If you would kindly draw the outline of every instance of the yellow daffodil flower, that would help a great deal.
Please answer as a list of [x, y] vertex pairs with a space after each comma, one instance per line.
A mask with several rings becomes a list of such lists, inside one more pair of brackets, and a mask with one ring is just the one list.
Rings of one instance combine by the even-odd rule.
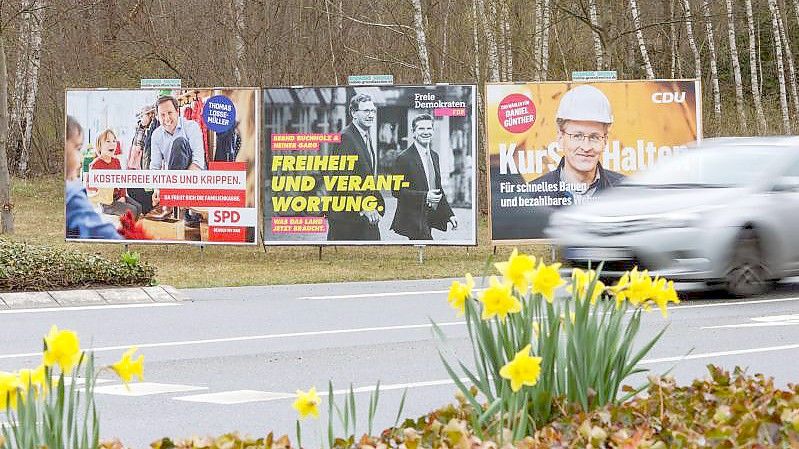
[[43, 364], [34, 369], [20, 369], [18, 372], [18, 376], [21, 388], [26, 391], [30, 388], [34, 388], [39, 391], [43, 391], [45, 387], [45, 367]]
[[474, 285], [474, 280], [470, 273], [466, 273], [466, 284], [462, 284], [457, 281], [453, 281], [452, 285], [451, 285], [448, 297], [448, 301], [452, 308], [458, 311], [458, 316], [462, 316], [465, 312], [465, 301], [471, 296]]
[[70, 372], [75, 365], [77, 365], [81, 357], [80, 343], [76, 333], [69, 330], [59, 330], [54, 324], [45, 339], [45, 350], [43, 356], [44, 364], [49, 367], [58, 364], [64, 373]]
[[499, 262], [494, 264], [496, 268], [503, 276], [505, 280], [513, 284], [517, 291], [523, 294], [526, 294], [530, 281], [530, 277], [535, 270], [535, 257], [524, 254], [518, 254], [518, 250], [514, 249], [506, 262]]
[[300, 390], [295, 391], [297, 396], [292, 406], [299, 414], [301, 419], [303, 419], [310, 415], [316, 418], [319, 418], [319, 411], [318, 407], [321, 401], [314, 386], [308, 392], [304, 392]]
[[481, 319], [488, 320], [497, 315], [503, 323], [509, 313], [519, 313], [522, 309], [522, 304], [517, 298], [513, 296], [511, 284], [507, 283], [501, 283], [496, 276], [491, 276], [490, 281], [490, 286], [483, 293], [479, 300], [483, 303], [483, 309]]
[[143, 381], [143, 368], [144, 356], [140, 355], [134, 362], [133, 355], [137, 349], [136, 347], [132, 347], [124, 352], [120, 360], [110, 366], [113, 370], [120, 378], [124, 384], [128, 384], [132, 379], [134, 375], [138, 377], [139, 381]]
[[514, 359], [503, 366], [500, 371], [500, 376], [511, 381], [511, 388], [513, 392], [517, 392], [521, 389], [523, 385], [534, 386], [537, 382], [540, 375], [542, 357], [533, 357], [529, 356], [531, 345], [529, 344], [515, 355]]
[[[592, 281], [597, 278], [597, 273], [593, 270], [583, 270], [575, 267], [572, 272], [572, 284], [567, 287], [567, 291], [570, 293], [577, 292], [578, 299], [584, 299], [588, 296], [587, 291]], [[590, 300], [591, 304], [595, 304], [600, 295], [603, 293], [606, 287], [604, 283], [597, 279], [594, 285], [594, 288], [590, 295]]]
[[653, 290], [654, 284], [652, 279], [647, 270], [640, 272], [635, 266], [632, 271], [625, 272], [620, 281], [610, 289], [616, 294], [617, 307], [620, 307], [621, 303], [626, 300], [635, 306], [644, 306], [648, 300], [653, 298]]
[[561, 264], [559, 263], [554, 263], [550, 265], [547, 265], [542, 262], [540, 262], [538, 267], [531, 276], [531, 284], [533, 293], [541, 293], [547, 301], [551, 303], [553, 302], [555, 289], [566, 282], [561, 277], [559, 271]]
[[671, 302], [676, 304], [680, 303], [677, 293], [674, 287], [673, 281], [668, 281], [663, 278], [656, 277], [654, 284], [654, 295], [653, 300], [660, 310], [664, 318], [668, 317], [667, 305]]
[[12, 410], [16, 410], [17, 406], [17, 391], [21, 387], [18, 376], [16, 374], [2, 371], [0, 371], [0, 412], [9, 408]]

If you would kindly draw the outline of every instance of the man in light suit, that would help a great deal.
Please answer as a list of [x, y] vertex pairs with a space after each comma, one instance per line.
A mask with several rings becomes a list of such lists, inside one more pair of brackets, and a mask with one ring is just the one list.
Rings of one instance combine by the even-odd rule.
[[428, 114], [421, 114], [413, 119], [411, 124], [413, 141], [411, 145], [396, 158], [394, 175], [403, 175], [408, 186], [391, 192], [399, 200], [391, 227], [395, 232], [412, 240], [432, 240], [431, 228], [447, 231], [447, 225], [451, 223], [453, 231], [458, 225], [457, 220], [442, 189], [439, 159], [438, 154], [432, 150], [433, 128], [433, 117]]
[[[370, 96], [365, 94], [357, 94], [349, 101], [349, 111], [352, 117], [352, 122], [341, 131], [341, 143], [333, 147], [331, 154], [342, 156], [358, 155], [354, 170], [349, 175], [362, 177], [378, 175], [378, 157], [375, 146], [371, 139], [370, 130], [375, 126], [377, 110], [375, 105]], [[331, 211], [328, 215], [328, 240], [365, 240], [380, 241], [378, 223], [385, 212], [384, 200], [380, 191], [351, 192], [365, 197], [374, 196], [377, 200], [377, 210], [348, 211], [336, 212]], [[338, 195], [347, 194], [337, 192]]]

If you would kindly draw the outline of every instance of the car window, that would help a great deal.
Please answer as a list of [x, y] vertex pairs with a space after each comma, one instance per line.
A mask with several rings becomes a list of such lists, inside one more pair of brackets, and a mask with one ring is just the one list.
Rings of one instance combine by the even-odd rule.
[[[779, 153], [783, 149], [748, 147], [721, 147], [693, 149], [659, 163], [650, 170], [636, 174], [627, 179], [626, 184], [647, 187], [727, 187], [747, 185], [765, 176], [791, 153]], [[785, 146], [784, 151], [788, 152], [797, 150]]]

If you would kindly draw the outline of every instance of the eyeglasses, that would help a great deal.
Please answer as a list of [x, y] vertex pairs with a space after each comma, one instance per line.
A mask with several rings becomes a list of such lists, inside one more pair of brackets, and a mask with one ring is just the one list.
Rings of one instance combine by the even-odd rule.
[[377, 110], [375, 109], [360, 109], [356, 112], [362, 112], [366, 114], [367, 115], [372, 115], [376, 114]]
[[573, 143], [582, 143], [587, 141], [592, 144], [595, 144], [603, 142], [607, 136], [598, 134], [591, 134], [587, 135], [582, 133], [578, 133], [574, 134], [562, 131]]

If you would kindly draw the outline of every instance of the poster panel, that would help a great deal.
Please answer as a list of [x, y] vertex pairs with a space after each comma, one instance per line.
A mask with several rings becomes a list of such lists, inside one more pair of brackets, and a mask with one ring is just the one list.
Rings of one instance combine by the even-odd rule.
[[435, 245], [476, 245], [475, 124], [475, 85], [437, 85], [432, 86], [374, 86], [269, 88], [264, 91], [265, 145], [264, 243], [272, 245], [392, 245], [412, 244]]
[[67, 90], [66, 95], [65, 195], [66, 237], [68, 241], [121, 241], [126, 243], [257, 244], [258, 214], [259, 118], [260, 88], [196, 88], [168, 90]]
[[486, 126], [488, 150], [490, 218], [492, 243], [516, 243], [544, 238], [550, 215], [554, 210], [593, 200], [620, 183], [629, 175], [650, 168], [658, 161], [686, 151], [688, 144], [701, 139], [701, 94], [697, 80], [654, 80], [581, 83], [569, 82], [547, 82], [516, 84], [488, 84], [486, 90]]

